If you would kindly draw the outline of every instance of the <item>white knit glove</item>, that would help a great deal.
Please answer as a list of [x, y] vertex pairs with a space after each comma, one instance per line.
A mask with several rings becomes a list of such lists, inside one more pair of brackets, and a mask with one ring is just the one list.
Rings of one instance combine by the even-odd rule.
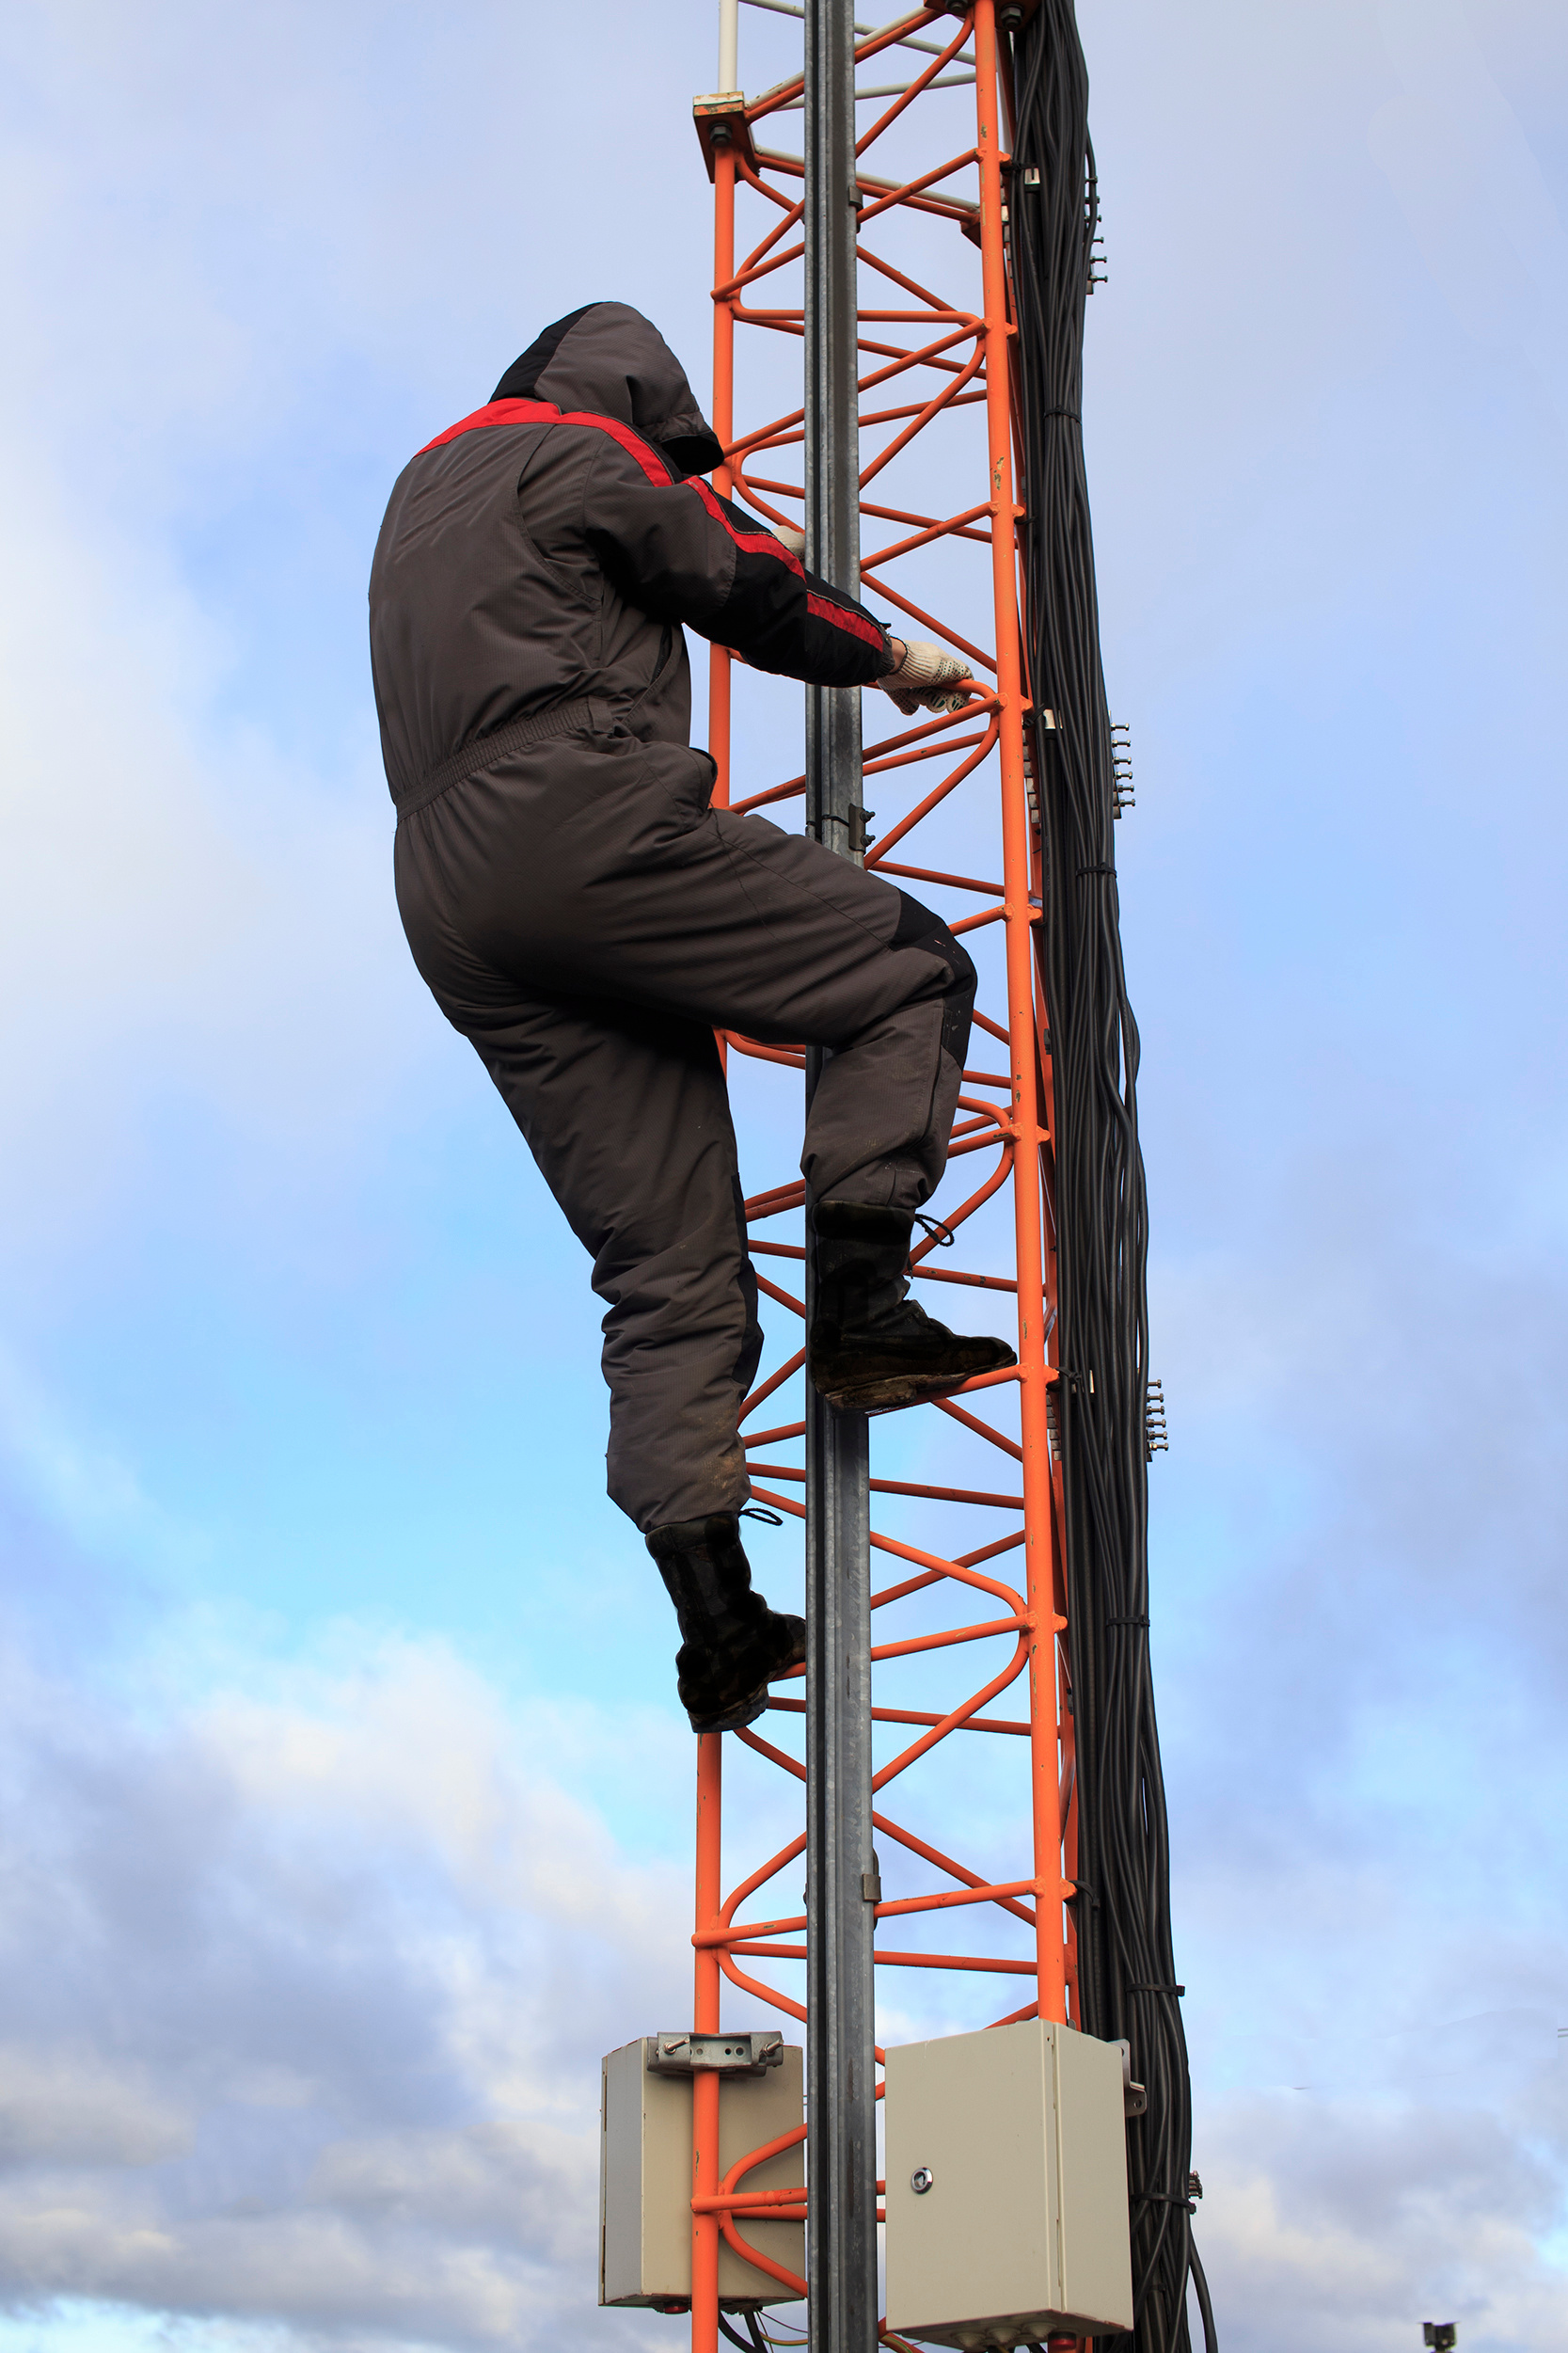
[[959, 683], [973, 679], [973, 672], [960, 659], [927, 642], [907, 641], [902, 663], [876, 682], [888, 695], [901, 714], [911, 715], [920, 707], [934, 712], [953, 713], [964, 707], [969, 699]]
[[799, 558], [803, 557], [805, 543], [805, 535], [802, 530], [782, 523], [773, 523], [768, 526], [775, 537], [788, 549]]

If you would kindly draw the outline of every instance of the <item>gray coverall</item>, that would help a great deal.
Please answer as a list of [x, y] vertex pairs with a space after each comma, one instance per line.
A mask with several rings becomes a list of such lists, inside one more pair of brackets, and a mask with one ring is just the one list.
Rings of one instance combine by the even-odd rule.
[[483, 407], [420, 451], [394, 485], [370, 579], [371, 646], [386, 769], [395, 805], [398, 903], [416, 962], [446, 1016], [475, 1046], [594, 1266], [611, 1406], [609, 1493], [642, 1530], [739, 1509], [751, 1493], [736, 1419], [761, 1349], [733, 1129], [714, 1028], [834, 1049], [809, 1111], [801, 1167], [812, 1194], [914, 1209], [942, 1172], [973, 1005], [974, 966], [936, 915], [810, 839], [709, 805], [714, 762], [689, 745], [689, 675], [683, 623], [768, 671], [837, 688], [872, 682], [894, 665], [885, 629], [815, 576], [753, 517], [682, 473], [720, 454], [677, 361], [641, 313], [606, 302], [546, 330]]

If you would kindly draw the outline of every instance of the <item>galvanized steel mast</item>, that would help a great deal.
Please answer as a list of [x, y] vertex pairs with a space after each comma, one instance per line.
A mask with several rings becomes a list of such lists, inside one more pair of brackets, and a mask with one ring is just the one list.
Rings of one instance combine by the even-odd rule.
[[[812, 2353], [871, 2353], [877, 2342], [876, 2085], [873, 2053], [876, 1868], [872, 1842], [868, 1430], [865, 1416], [834, 1413], [807, 1383], [805, 1441], [807, 1674], [806, 1677], [809, 2282], [808, 2317]], [[855, 135], [853, 0], [804, 0], [805, 510], [806, 564], [836, 588], [858, 595], [860, 541]], [[815, 688], [807, 690], [807, 829], [829, 848], [859, 864], [863, 854], [861, 692]], [[806, 1308], [814, 1307], [815, 1272], [808, 1214]], [[807, 1096], [818, 1080], [823, 1056], [807, 1054]]]

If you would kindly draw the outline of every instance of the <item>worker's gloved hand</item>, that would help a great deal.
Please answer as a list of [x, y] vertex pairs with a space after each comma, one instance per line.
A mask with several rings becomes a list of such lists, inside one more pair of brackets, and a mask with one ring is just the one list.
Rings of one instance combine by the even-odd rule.
[[[900, 664], [877, 681], [901, 713], [908, 715], [922, 707], [934, 712], [953, 713], [964, 707], [969, 699], [961, 685], [974, 677], [969, 666], [958, 657], [930, 643], [911, 641], [903, 645]], [[893, 640], [895, 652], [901, 641]]]

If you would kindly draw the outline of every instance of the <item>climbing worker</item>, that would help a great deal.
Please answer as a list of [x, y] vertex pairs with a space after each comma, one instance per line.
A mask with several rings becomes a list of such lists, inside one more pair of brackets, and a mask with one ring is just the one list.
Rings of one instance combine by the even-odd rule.
[[763, 1343], [717, 1028], [832, 1050], [809, 1107], [801, 1163], [816, 1236], [816, 1314], [808, 1336], [810, 1377], [836, 1408], [881, 1412], [934, 1396], [1016, 1359], [1004, 1341], [954, 1336], [905, 1296], [912, 1218], [942, 1173], [974, 999], [974, 966], [938, 915], [812, 840], [709, 804], [715, 762], [690, 745], [687, 625], [761, 669], [830, 688], [881, 686], [902, 709], [954, 707], [970, 672], [939, 647], [901, 644], [856, 602], [805, 571], [795, 550], [702, 479], [723, 456], [677, 361], [647, 319], [626, 305], [601, 301], [557, 321], [504, 373], [490, 402], [435, 437], [399, 475], [378, 540], [370, 586], [372, 668], [386, 769], [397, 814], [394, 862], [399, 907], [416, 962], [449, 1021], [473, 1043], [594, 1267], [611, 1402], [608, 1491], [643, 1534], [678, 1614], [677, 1691], [696, 1731], [734, 1728], [762, 1712], [768, 1680], [804, 1661], [804, 1627], [753, 1592], [737, 1520], [751, 1492], [736, 1418]]

